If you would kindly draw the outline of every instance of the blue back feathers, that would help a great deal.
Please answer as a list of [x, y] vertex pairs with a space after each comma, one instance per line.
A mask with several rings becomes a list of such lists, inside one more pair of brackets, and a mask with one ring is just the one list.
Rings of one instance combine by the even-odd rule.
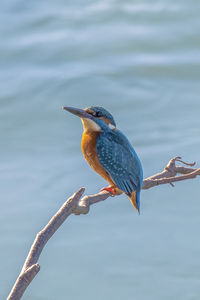
[[137, 204], [139, 210], [139, 204], [140, 198], [139, 196], [143, 181], [143, 173], [141, 164], [139, 159], [135, 151], [130, 143], [126, 137], [121, 131], [117, 130], [108, 130], [110, 131], [105, 131], [99, 134], [96, 145], [97, 149], [97, 153], [99, 161], [104, 168], [108, 173], [119, 189], [121, 190], [129, 196], [130, 196], [133, 191], [136, 191], [137, 197]]

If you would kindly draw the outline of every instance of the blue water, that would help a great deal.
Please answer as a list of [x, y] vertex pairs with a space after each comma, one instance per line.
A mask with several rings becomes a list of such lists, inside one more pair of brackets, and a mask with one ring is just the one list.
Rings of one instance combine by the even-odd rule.
[[[61, 110], [62, 105], [85, 107], [92, 105], [102, 105], [114, 115], [118, 127], [127, 135], [141, 159], [145, 178], [163, 169], [170, 158], [179, 155], [188, 162], [195, 161], [199, 167], [200, 129], [200, 37], [200, 1], [173, 1], [169, 0], [137, 1], [102, 0], [84, 1], [12, 1], [1, 2], [0, 19], [0, 139], [0, 201], [1, 205], [0, 218], [0, 298], [5, 299], [19, 273], [34, 237], [69, 196], [84, 185], [88, 194], [98, 192], [106, 183], [88, 167], [81, 153], [80, 144], [82, 125], [77, 118]], [[175, 189], [167, 185], [143, 191], [141, 195], [141, 216], [137, 215], [126, 196], [112, 198], [91, 208], [87, 216], [71, 216], [48, 243], [40, 258], [41, 270], [24, 295], [23, 299], [36, 300], [73, 299], [157, 300], [174, 299], [190, 300], [199, 299], [200, 293], [200, 223], [199, 178], [175, 184]]]

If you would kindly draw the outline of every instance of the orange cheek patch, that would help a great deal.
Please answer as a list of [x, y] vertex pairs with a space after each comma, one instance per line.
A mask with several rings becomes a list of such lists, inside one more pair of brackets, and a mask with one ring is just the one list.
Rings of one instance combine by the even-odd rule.
[[103, 119], [106, 124], [109, 125], [110, 123], [111, 122], [107, 119], [103, 117], [102, 117], [98, 119]]

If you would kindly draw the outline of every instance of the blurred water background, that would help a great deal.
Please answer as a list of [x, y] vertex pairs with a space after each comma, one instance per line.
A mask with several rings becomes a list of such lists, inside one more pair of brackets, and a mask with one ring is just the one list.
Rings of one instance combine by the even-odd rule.
[[[1, 207], [0, 214], [0, 299], [5, 299], [21, 268], [30, 246], [36, 234], [57, 210], [67, 197], [84, 185], [88, 194], [95, 193], [107, 184], [92, 171], [82, 157], [80, 146], [82, 127], [79, 119], [61, 110], [62, 105], [80, 107], [100, 105], [112, 112], [119, 128], [127, 135], [141, 158], [145, 177], [161, 170], [170, 158], [180, 154], [187, 162], [196, 161], [200, 166], [200, 96], [200, 1], [144, 0], [127, 0], [27, 1], [5, 0], [1, 2], [0, 19], [0, 203]], [[71, 216], [50, 241], [42, 253], [40, 260], [41, 270], [24, 295], [23, 300], [84, 299], [146, 300], [175, 299], [189, 300], [200, 299], [200, 212], [199, 179], [176, 183], [175, 189], [168, 185], [141, 192], [141, 217], [137, 215], [126, 196], [109, 199], [105, 202], [92, 207], [88, 216]]]

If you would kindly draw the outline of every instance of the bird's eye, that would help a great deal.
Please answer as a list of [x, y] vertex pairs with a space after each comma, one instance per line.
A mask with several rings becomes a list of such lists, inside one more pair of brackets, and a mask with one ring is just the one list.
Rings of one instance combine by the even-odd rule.
[[98, 112], [97, 111], [95, 116], [97, 117], [101, 117], [101, 114]]

